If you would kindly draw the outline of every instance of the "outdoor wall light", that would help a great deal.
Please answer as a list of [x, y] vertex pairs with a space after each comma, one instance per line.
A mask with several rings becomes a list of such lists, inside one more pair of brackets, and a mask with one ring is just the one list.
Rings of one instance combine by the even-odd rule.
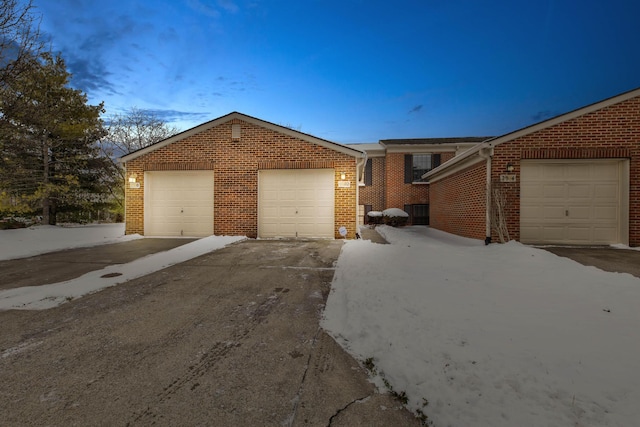
[[510, 173], [514, 171], [514, 166], [510, 163], [508, 163], [506, 167], [507, 171]]
[[346, 173], [345, 172], [341, 172], [340, 176], [341, 180], [345, 180], [346, 176]]
[[136, 177], [132, 175], [132, 176], [129, 177], [129, 182], [131, 183], [135, 183], [136, 181]]

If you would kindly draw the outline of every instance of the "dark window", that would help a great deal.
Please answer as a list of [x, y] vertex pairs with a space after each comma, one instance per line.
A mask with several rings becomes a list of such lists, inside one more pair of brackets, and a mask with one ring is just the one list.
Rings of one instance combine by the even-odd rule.
[[372, 185], [372, 160], [368, 159], [365, 167], [365, 171], [364, 182], [365, 186], [369, 186]]
[[405, 157], [405, 183], [419, 182], [422, 181], [422, 175], [434, 168], [440, 165], [441, 159], [441, 154], [414, 154], [416, 155], [407, 154]]
[[429, 204], [417, 204], [412, 206], [412, 225], [429, 225]]
[[429, 204], [409, 204], [404, 206], [404, 210], [409, 214], [409, 223], [413, 225], [429, 225]]

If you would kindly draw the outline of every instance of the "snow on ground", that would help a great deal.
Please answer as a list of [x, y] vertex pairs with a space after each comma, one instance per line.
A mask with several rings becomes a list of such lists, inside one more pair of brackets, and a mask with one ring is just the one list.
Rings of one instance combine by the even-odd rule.
[[[57, 306], [69, 300], [146, 275], [221, 248], [227, 245], [246, 238], [238, 236], [209, 236], [166, 251], [152, 254], [128, 263], [112, 265], [99, 270], [90, 272], [72, 280], [39, 286], [22, 287], [0, 291], [0, 310], [15, 309], [45, 309]], [[31, 229], [8, 230], [0, 231], [0, 259], [18, 258], [34, 254], [83, 246], [91, 246], [99, 244], [119, 242], [130, 240], [129, 236], [124, 236], [124, 226], [120, 224], [69, 227], [35, 227]], [[137, 235], [132, 238], [143, 238]]]
[[[382, 245], [360, 240], [347, 242], [341, 252], [322, 324], [348, 351], [361, 360], [372, 357], [377, 369], [397, 392], [407, 391], [410, 409], [423, 411], [436, 426], [637, 426], [640, 415], [640, 279], [627, 274], [609, 273], [515, 242], [485, 246], [481, 241], [462, 238], [424, 227], [391, 228], [379, 225], [379, 230], [391, 244]], [[375, 380], [380, 385], [382, 381], [379, 375]]]
[[92, 246], [100, 244], [122, 242], [141, 238], [140, 234], [124, 235], [124, 223], [110, 224], [73, 225], [65, 226], [33, 226], [28, 228], [11, 230], [0, 230], [0, 260], [17, 259], [65, 249]]

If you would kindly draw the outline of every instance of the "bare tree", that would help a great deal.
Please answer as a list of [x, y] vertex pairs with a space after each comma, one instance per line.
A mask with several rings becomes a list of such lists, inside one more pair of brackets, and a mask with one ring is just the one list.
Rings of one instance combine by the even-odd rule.
[[151, 112], [133, 107], [127, 113], [114, 115], [105, 120], [107, 133], [106, 137], [101, 140], [100, 145], [103, 155], [111, 161], [110, 173], [108, 178], [112, 196], [123, 209], [125, 176], [124, 170], [118, 162], [118, 158], [125, 155], [148, 146], [177, 134], [179, 129], [164, 122]]
[[34, 13], [34, 6], [32, 0], [25, 1], [13, 0], [0, 0], [0, 85], [4, 86], [30, 66], [31, 59], [43, 51], [45, 44], [41, 38], [39, 29], [40, 17]]
[[493, 184], [492, 199], [493, 203], [491, 215], [491, 221], [493, 229], [497, 232], [501, 243], [509, 242], [510, 238], [506, 218], [505, 209], [507, 205], [507, 198], [506, 189], [499, 183], [494, 182]]
[[116, 114], [106, 120], [108, 134], [107, 138], [108, 142], [112, 147], [114, 154], [121, 156], [143, 148], [174, 135], [180, 131], [177, 127], [170, 126], [148, 110], [144, 110], [133, 107], [127, 112], [123, 114]]

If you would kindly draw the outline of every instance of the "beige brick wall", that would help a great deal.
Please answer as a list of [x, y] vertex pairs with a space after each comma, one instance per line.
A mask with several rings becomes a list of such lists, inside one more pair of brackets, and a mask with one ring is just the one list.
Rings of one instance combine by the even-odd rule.
[[[209, 169], [214, 171], [214, 235], [243, 235], [253, 238], [257, 237], [258, 191], [258, 169], [288, 169], [327, 168], [334, 169], [336, 178], [335, 189], [335, 238], [341, 238], [338, 232], [339, 226], [344, 226], [349, 230], [348, 238], [354, 238], [356, 229], [356, 158], [313, 143], [238, 119], [234, 119], [126, 162], [127, 177], [135, 173], [140, 184], [140, 189], [126, 188], [126, 234], [144, 233], [144, 172], [154, 170], [204, 170]], [[352, 182], [351, 188], [338, 188], [337, 182], [341, 172], [346, 172], [346, 179]], [[231, 134], [232, 124], [241, 125], [241, 140], [232, 140]]]

